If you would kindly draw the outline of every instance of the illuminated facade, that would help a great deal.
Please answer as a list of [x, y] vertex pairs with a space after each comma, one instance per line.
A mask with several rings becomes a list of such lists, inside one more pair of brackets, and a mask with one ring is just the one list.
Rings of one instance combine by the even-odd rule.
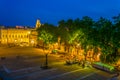
[[40, 21], [41, 20], [37, 19], [36, 24], [36, 28], [39, 28], [41, 25]]
[[36, 27], [34, 28], [28, 28], [20, 26], [16, 26], [15, 28], [7, 28], [1, 27], [0, 30], [0, 44], [12, 44], [17, 45], [24, 44], [28, 45], [27, 44], [31, 46], [33, 46], [37, 44], [37, 35], [36, 28], [40, 27], [41, 25], [39, 20], [37, 20], [36, 25]]

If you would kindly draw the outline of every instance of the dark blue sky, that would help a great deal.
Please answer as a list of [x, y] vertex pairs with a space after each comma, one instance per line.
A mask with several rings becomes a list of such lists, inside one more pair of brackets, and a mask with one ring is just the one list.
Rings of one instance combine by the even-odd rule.
[[36, 19], [40, 19], [41, 23], [46, 23], [44, 22], [50, 23], [56, 25], [57, 25], [58, 21], [65, 19], [65, 20], [70, 18], [74, 19], [83, 17], [84, 16], [89, 16], [95, 20], [102, 16], [102, 17], [109, 18], [109, 19], [113, 16], [117, 16], [120, 12], [120, 0], [0, 0], [0, 25], [15, 26], [15, 25], [34, 26], [36, 22]]

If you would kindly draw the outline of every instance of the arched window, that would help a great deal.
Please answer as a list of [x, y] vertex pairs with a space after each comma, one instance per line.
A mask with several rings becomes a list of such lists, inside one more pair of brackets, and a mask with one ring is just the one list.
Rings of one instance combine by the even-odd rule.
[[24, 35], [24, 38], [26, 38], [26, 35]]
[[17, 35], [14, 36], [17, 38]]
[[27, 39], [29, 36], [30, 35], [27, 35]]
[[11, 36], [14, 38], [14, 35]]
[[8, 36], [11, 38], [11, 35]]

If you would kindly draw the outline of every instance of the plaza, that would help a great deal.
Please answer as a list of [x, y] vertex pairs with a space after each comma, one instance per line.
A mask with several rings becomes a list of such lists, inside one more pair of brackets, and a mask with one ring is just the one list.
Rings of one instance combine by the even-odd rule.
[[0, 61], [0, 65], [1, 77], [2, 77], [6, 80], [109, 80], [114, 74], [109, 73], [101, 70], [97, 69], [90, 67], [92, 68], [87, 67], [83, 68], [77, 64], [71, 65], [65, 65], [65, 59], [57, 54], [48, 54], [48, 66], [51, 67], [47, 69], [43, 69], [40, 67], [45, 65], [45, 55], [42, 49], [30, 47], [10, 47], [12, 48], [6, 47], [0, 47], [0, 57], [1, 55]]

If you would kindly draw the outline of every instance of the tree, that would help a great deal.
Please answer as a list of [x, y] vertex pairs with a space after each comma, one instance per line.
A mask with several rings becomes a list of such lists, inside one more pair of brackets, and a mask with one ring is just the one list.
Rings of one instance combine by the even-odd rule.
[[102, 17], [97, 21], [96, 22], [92, 20], [92, 18], [85, 16], [81, 19], [78, 18], [74, 20], [70, 19], [66, 20], [67, 21], [63, 20], [59, 21], [59, 25], [60, 26], [56, 27], [50, 24], [45, 24], [41, 26], [42, 27], [38, 29], [39, 35], [39, 39], [43, 39], [43, 40], [45, 44], [49, 43], [53, 43], [57, 42], [58, 37], [60, 37], [61, 38], [60, 43], [65, 43], [65, 47], [67, 47], [68, 54], [69, 52], [70, 54], [70, 49], [71, 47], [76, 49], [76, 44], [80, 44], [80, 45], [84, 50], [85, 61], [87, 59], [88, 51], [93, 50], [93, 56], [91, 57], [95, 57], [100, 51], [101, 53], [100, 58], [102, 62], [111, 63], [116, 62], [118, 59], [118, 50], [120, 46], [120, 15], [113, 17], [114, 21], [114, 23], [113, 23], [109, 20]]
[[42, 40], [45, 45], [51, 44], [57, 41], [56, 34], [56, 30], [58, 29], [54, 26], [50, 24], [47, 23], [41, 26], [41, 27], [37, 29], [38, 33], [38, 40]]
[[[56, 28], [52, 25], [48, 24], [45, 24], [43, 25], [39, 28], [38, 28], [37, 32], [38, 30], [38, 40], [42, 40], [43, 42], [43, 52], [44, 50], [46, 60], [45, 61], [45, 66], [42, 67], [44, 68], [48, 68], [48, 54], [50, 50], [51, 50], [49, 45], [53, 43], [55, 40], [54, 36], [56, 36], [52, 34], [54, 34], [53, 31], [55, 30], [52, 30]], [[46, 51], [48, 52], [45, 52]]]
[[[98, 40], [97, 38], [98, 42], [96, 43], [98, 43], [102, 53], [100, 56], [101, 61], [104, 62], [108, 63], [112, 63], [117, 61], [118, 48], [117, 44], [119, 44], [118, 41], [119, 43], [118, 39], [119, 38], [115, 37], [117, 35], [116, 30], [111, 21], [104, 18], [100, 18], [99, 21], [96, 22], [96, 23], [98, 27], [98, 38], [97, 36]], [[116, 42], [117, 40], [118, 42]]]

